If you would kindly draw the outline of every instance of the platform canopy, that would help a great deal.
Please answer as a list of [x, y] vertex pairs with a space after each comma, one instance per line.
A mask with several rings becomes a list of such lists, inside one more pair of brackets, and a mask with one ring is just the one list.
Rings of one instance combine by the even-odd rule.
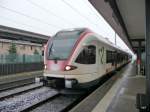
[[89, 1], [97, 10], [105, 19], [119, 35], [122, 39], [129, 47], [131, 49], [136, 52], [138, 52], [137, 51], [140, 45], [141, 51], [145, 51], [145, 0], [89, 0]]
[[23, 41], [27, 41], [35, 43], [44, 44], [47, 42], [50, 37], [51, 36], [48, 36], [41, 34], [31, 32], [18, 29], [14, 28], [1, 25], [0, 26], [0, 39], [4, 39], [15, 40]]

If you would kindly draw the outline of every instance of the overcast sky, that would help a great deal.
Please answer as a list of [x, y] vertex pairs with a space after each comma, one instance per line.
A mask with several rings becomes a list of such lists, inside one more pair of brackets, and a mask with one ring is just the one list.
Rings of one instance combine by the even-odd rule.
[[[58, 31], [62, 29], [71, 28], [82, 27], [86, 27], [97, 33], [102, 36], [105, 37], [109, 38], [110, 41], [115, 42], [115, 33], [113, 29], [110, 26], [103, 18], [93, 7], [88, 1], [89, 0], [1, 0], [0, 3], [0, 24], [3, 25], [17, 28], [42, 34], [48, 35], [51, 36], [55, 34]], [[121, 39], [117, 36], [117, 45], [124, 49], [128, 49], [127, 47]]]

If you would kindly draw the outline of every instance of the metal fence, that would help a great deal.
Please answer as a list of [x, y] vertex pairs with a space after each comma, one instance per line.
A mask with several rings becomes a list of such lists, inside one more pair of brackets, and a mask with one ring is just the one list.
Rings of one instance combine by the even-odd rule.
[[15, 74], [16, 73], [27, 72], [39, 70], [43, 70], [43, 65], [44, 67], [43, 62], [30, 62], [28, 63], [14, 63], [4, 64], [0, 64], [0, 76], [4, 75]]
[[0, 54], [0, 64], [4, 63], [2, 64], [15, 63], [22, 63], [35, 62], [39, 62], [43, 61], [43, 56], [39, 55], [25, 55], [11, 54], [6, 54], [8, 55], [4, 54]]
[[9, 55], [0, 55], [0, 76], [5, 75], [14, 74], [16, 73], [27, 72], [39, 70], [42, 70], [44, 65], [43, 64], [43, 57], [40, 55], [22, 55], [13, 54]]

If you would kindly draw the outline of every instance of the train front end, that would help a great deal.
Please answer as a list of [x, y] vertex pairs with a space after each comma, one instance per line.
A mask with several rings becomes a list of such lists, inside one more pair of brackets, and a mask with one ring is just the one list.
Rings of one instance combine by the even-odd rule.
[[[75, 74], [74, 71], [78, 67], [71, 65], [70, 64], [70, 58], [71, 58], [79, 40], [81, 33], [83, 33], [83, 30], [73, 30], [71, 31], [61, 31], [59, 32], [49, 40], [45, 48], [45, 52], [44, 69], [44, 84], [52, 87], [61, 88], [73, 88], [73, 86], [77, 84], [77, 80], [75, 79], [73, 74]], [[71, 75], [71, 77], [69, 78], [65, 77], [68, 76]]]

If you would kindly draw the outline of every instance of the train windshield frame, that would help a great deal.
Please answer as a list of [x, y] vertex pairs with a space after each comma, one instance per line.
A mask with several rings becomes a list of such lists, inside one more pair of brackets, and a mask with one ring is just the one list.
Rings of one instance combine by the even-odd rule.
[[52, 38], [48, 46], [48, 52], [47, 59], [52, 60], [64, 60], [68, 59], [69, 56], [75, 44], [81, 33], [81, 31], [76, 30], [74, 31], [65, 31], [59, 32], [54, 36]]

